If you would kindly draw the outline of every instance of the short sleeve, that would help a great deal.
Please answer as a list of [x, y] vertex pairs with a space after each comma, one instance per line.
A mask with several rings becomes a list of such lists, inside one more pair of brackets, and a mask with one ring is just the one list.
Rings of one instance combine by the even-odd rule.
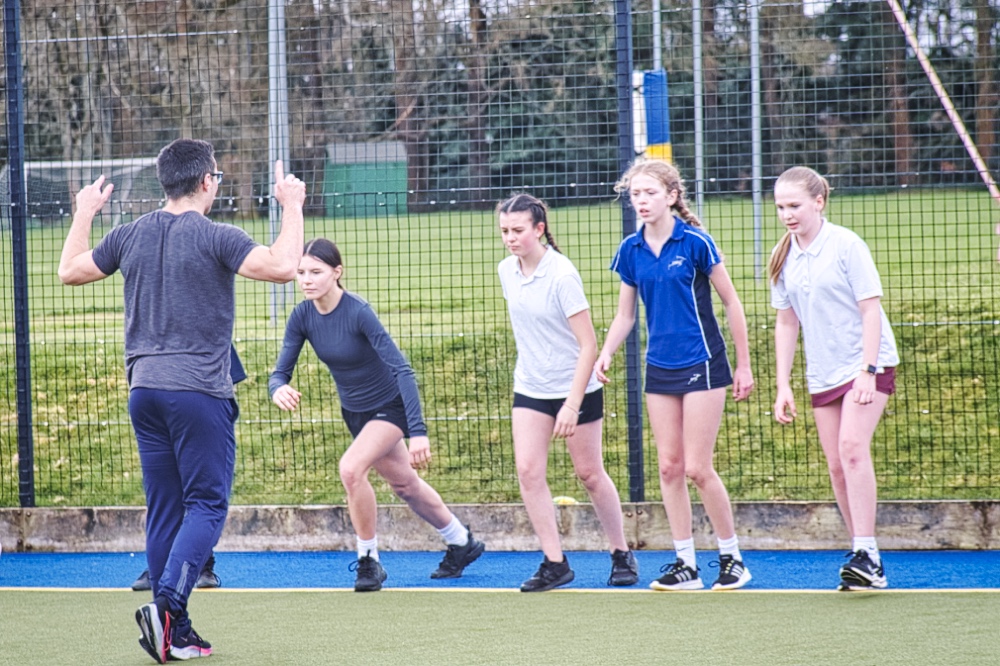
[[863, 240], [857, 238], [847, 246], [844, 259], [847, 278], [855, 300], [860, 301], [876, 297], [881, 297], [883, 293], [880, 277], [869, 249]]
[[258, 245], [249, 235], [246, 231], [234, 225], [219, 223], [214, 223], [215, 250], [219, 261], [233, 273], [237, 273], [249, 253]]
[[722, 261], [721, 256], [715, 244], [714, 239], [707, 233], [695, 231], [689, 232], [695, 235], [697, 240], [692, 243], [692, 261], [696, 270], [710, 276], [713, 267]]
[[561, 311], [567, 319], [578, 313], [589, 309], [589, 304], [586, 298], [581, 277], [575, 271], [560, 277], [556, 284], [556, 294]]
[[92, 255], [92, 259], [100, 271], [106, 275], [111, 275], [119, 269], [120, 265], [121, 247], [123, 236], [129, 225], [124, 225], [112, 229], [98, 244], [94, 249]]
[[784, 281], [783, 275], [779, 275], [777, 280], [771, 285], [771, 308], [778, 310], [784, 310], [792, 307]]
[[631, 287], [636, 287], [634, 259], [634, 255], [629, 251], [632, 237], [630, 236], [622, 241], [613, 259], [609, 268], [613, 271], [618, 273], [623, 283]]

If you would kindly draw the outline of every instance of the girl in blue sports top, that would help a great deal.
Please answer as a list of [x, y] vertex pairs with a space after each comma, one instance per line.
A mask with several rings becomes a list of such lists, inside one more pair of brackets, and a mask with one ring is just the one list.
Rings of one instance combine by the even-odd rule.
[[[702, 588], [692, 535], [692, 511], [686, 478], [695, 483], [720, 544], [719, 575], [711, 589], [720, 590], [741, 588], [752, 578], [739, 551], [729, 496], [713, 465], [714, 448], [726, 399], [726, 387], [732, 385], [735, 400], [744, 400], [753, 389], [745, 313], [714, 242], [685, 202], [685, 189], [677, 169], [664, 161], [652, 160], [635, 163], [614, 187], [617, 192], [628, 192], [642, 227], [622, 241], [610, 267], [621, 276], [618, 310], [595, 366], [598, 379], [607, 384], [612, 357], [634, 326], [637, 294], [645, 305], [648, 333], [645, 388], [649, 418], [658, 452], [660, 487], [678, 559], [660, 569], [665, 574], [650, 585], [653, 590], [689, 590]], [[724, 340], [713, 312], [711, 286], [723, 302], [736, 349], [737, 363], [735, 374], [730, 371]]]
[[603, 389], [594, 376], [593, 366], [596, 355], [596, 339], [581, 278], [571, 261], [560, 252], [549, 229], [546, 204], [534, 197], [523, 193], [511, 196], [497, 206], [498, 222], [503, 241], [511, 255], [499, 263], [498, 272], [511, 319], [518, 356], [514, 374], [512, 427], [518, 478], [525, 507], [545, 556], [539, 570], [520, 587], [525, 593], [546, 591], [573, 581], [574, 575], [561, 547], [553, 500], [545, 476], [551, 439], [564, 437], [576, 472], [587, 490], [611, 547], [612, 570], [607, 584], [615, 586], [634, 585], [638, 580], [637, 564], [624, 535], [621, 501], [616, 487], [604, 467], [602, 452]]
[[[307, 242], [296, 276], [306, 300], [298, 304], [288, 319], [283, 347], [268, 385], [272, 400], [280, 409], [295, 411], [302, 395], [289, 384], [303, 343], [309, 341], [320, 360], [326, 364], [337, 386], [342, 415], [354, 439], [340, 461], [339, 470], [347, 494], [350, 519], [357, 535], [358, 555], [355, 591], [379, 591], [387, 575], [379, 560], [376, 531], [377, 508], [375, 491], [367, 478], [372, 467], [419, 516], [436, 528], [448, 546], [446, 555], [431, 578], [455, 578], [484, 552], [485, 546], [454, 516], [434, 489], [418, 476], [414, 468], [425, 467], [431, 458], [430, 445], [421, 411], [417, 386], [412, 369], [371, 308], [362, 298], [343, 289], [338, 281], [344, 272], [340, 253], [331, 241], [321, 238]], [[403, 440], [409, 438], [409, 451]]]
[[775, 184], [774, 199], [778, 215], [787, 231], [770, 257], [769, 274], [772, 284], [772, 306], [778, 311], [775, 332], [777, 393], [773, 410], [777, 421], [787, 425], [797, 414], [790, 378], [801, 323], [808, 388], [820, 443], [825, 454], [835, 497], [853, 543], [849, 562], [840, 568], [840, 590], [882, 589], [888, 585], [875, 536], [877, 489], [871, 450], [872, 437], [895, 386], [895, 368], [899, 359], [891, 326], [881, 306], [882, 287], [879, 275], [866, 243], [852, 231], [828, 222], [823, 215], [830, 191], [827, 181], [811, 168], [794, 167], [782, 173]]

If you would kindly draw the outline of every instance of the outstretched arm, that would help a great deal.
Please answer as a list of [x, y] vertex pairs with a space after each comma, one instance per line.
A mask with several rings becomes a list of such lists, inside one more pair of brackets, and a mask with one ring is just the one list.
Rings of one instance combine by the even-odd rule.
[[69, 285], [82, 285], [108, 277], [97, 266], [93, 259], [93, 254], [89, 241], [93, 219], [110, 198], [114, 187], [112, 182], [102, 189], [106, 177], [101, 175], [95, 182], [83, 188], [76, 196], [76, 210], [62, 252], [58, 269], [58, 276], [63, 283]]

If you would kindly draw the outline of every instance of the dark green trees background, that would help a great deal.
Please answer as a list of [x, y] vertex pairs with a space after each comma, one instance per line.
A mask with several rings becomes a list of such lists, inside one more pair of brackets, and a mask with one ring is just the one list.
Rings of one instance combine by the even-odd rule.
[[[286, 3], [292, 167], [311, 181], [315, 212], [322, 210], [322, 173], [329, 142], [401, 141], [407, 148], [410, 207], [432, 209], [444, 201], [480, 208], [512, 189], [527, 187], [556, 204], [606, 198], [616, 173], [614, 2], [586, 0], [290, 0]], [[267, 0], [106, 0], [71, 3], [64, 0], [21, 0], [28, 157], [32, 160], [90, 160], [154, 155], [165, 142], [179, 136], [202, 136], [217, 145], [233, 210], [252, 211], [265, 188], [267, 123]], [[807, 163], [834, 177], [838, 187], [881, 188], [901, 185], [976, 184], [978, 177], [885, 1], [768, 1], [761, 8], [762, 86], [766, 176], [773, 176], [792, 163]], [[998, 3], [994, 0], [907, 0], [904, 9], [992, 170], [998, 168]], [[746, 2], [703, 0], [707, 191], [733, 193], [747, 190], [750, 171], [750, 40]], [[664, 64], [669, 73], [674, 153], [684, 174], [693, 177], [692, 20], [689, 2], [663, 1]], [[652, 67], [652, 18], [649, 0], [633, 2], [634, 64], [639, 70]]]

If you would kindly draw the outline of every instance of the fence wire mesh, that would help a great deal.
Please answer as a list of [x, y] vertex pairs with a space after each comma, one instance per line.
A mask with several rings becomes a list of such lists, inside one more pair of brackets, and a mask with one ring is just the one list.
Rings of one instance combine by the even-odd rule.
[[[866, 239], [883, 278], [885, 307], [901, 349], [898, 390], [875, 437], [874, 457], [883, 499], [994, 497], [1000, 480], [1000, 276], [997, 265], [997, 207], [886, 1], [748, 2], [702, 0], [697, 18], [687, 2], [665, 0], [656, 16], [649, 2], [557, 0], [244, 0], [224, 3], [123, 1], [21, 0], [19, 48], [23, 74], [28, 312], [15, 313], [9, 169], [4, 166], [0, 224], [3, 391], [0, 424], [0, 506], [17, 506], [19, 488], [14, 323], [18, 315], [29, 320], [35, 492], [38, 505], [141, 504], [141, 474], [127, 413], [121, 276], [83, 287], [63, 287], [55, 274], [76, 191], [102, 172], [116, 183], [114, 200], [96, 221], [93, 240], [163, 204], [152, 161], [163, 144], [182, 136], [212, 141], [224, 178], [212, 218], [244, 227], [261, 244], [272, 241], [269, 145], [284, 139], [290, 169], [308, 183], [306, 237], [329, 237], [344, 253], [347, 287], [369, 301], [416, 369], [436, 459], [425, 477], [450, 503], [519, 501], [509, 421], [515, 351], [495, 266], [505, 255], [491, 208], [511, 191], [530, 191], [553, 206], [551, 231], [582, 274], [600, 343], [614, 315], [619, 281], [606, 267], [622, 236], [622, 209], [611, 188], [620, 171], [618, 101], [642, 96], [615, 78], [620, 59], [630, 57], [634, 69], [667, 71], [671, 153], [707, 226], [723, 251], [747, 313], [757, 390], [747, 403], [727, 403], [715, 460], [734, 500], [831, 498], [826, 465], [806, 408], [792, 427], [774, 423], [773, 314], [761, 268], [782, 230], [768, 199], [773, 179], [786, 167], [804, 163], [827, 175], [835, 190], [827, 216]], [[294, 381], [304, 395], [301, 409], [289, 417], [269, 402], [266, 386], [289, 312], [301, 298], [293, 284], [277, 288], [239, 279], [235, 343], [250, 377], [241, 386], [235, 503], [343, 503], [336, 462], [350, 442], [329, 373], [309, 350], [301, 358]], [[990, 171], [998, 172], [1000, 4], [995, 0], [911, 0], [902, 6]], [[629, 492], [626, 381], [620, 353], [606, 395], [604, 461], [624, 498]], [[548, 472], [554, 494], [586, 498], [563, 446], [555, 445]], [[647, 427], [643, 432], [645, 498], [659, 498], [655, 447]], [[761, 209], [754, 200], [755, 116], [760, 121]], [[799, 405], [807, 403], [800, 356], [793, 374]], [[625, 7], [632, 32], [615, 34]], [[287, 117], [272, 101], [287, 88]], [[16, 137], [4, 126], [5, 156]], [[647, 137], [636, 106], [639, 142]]]

